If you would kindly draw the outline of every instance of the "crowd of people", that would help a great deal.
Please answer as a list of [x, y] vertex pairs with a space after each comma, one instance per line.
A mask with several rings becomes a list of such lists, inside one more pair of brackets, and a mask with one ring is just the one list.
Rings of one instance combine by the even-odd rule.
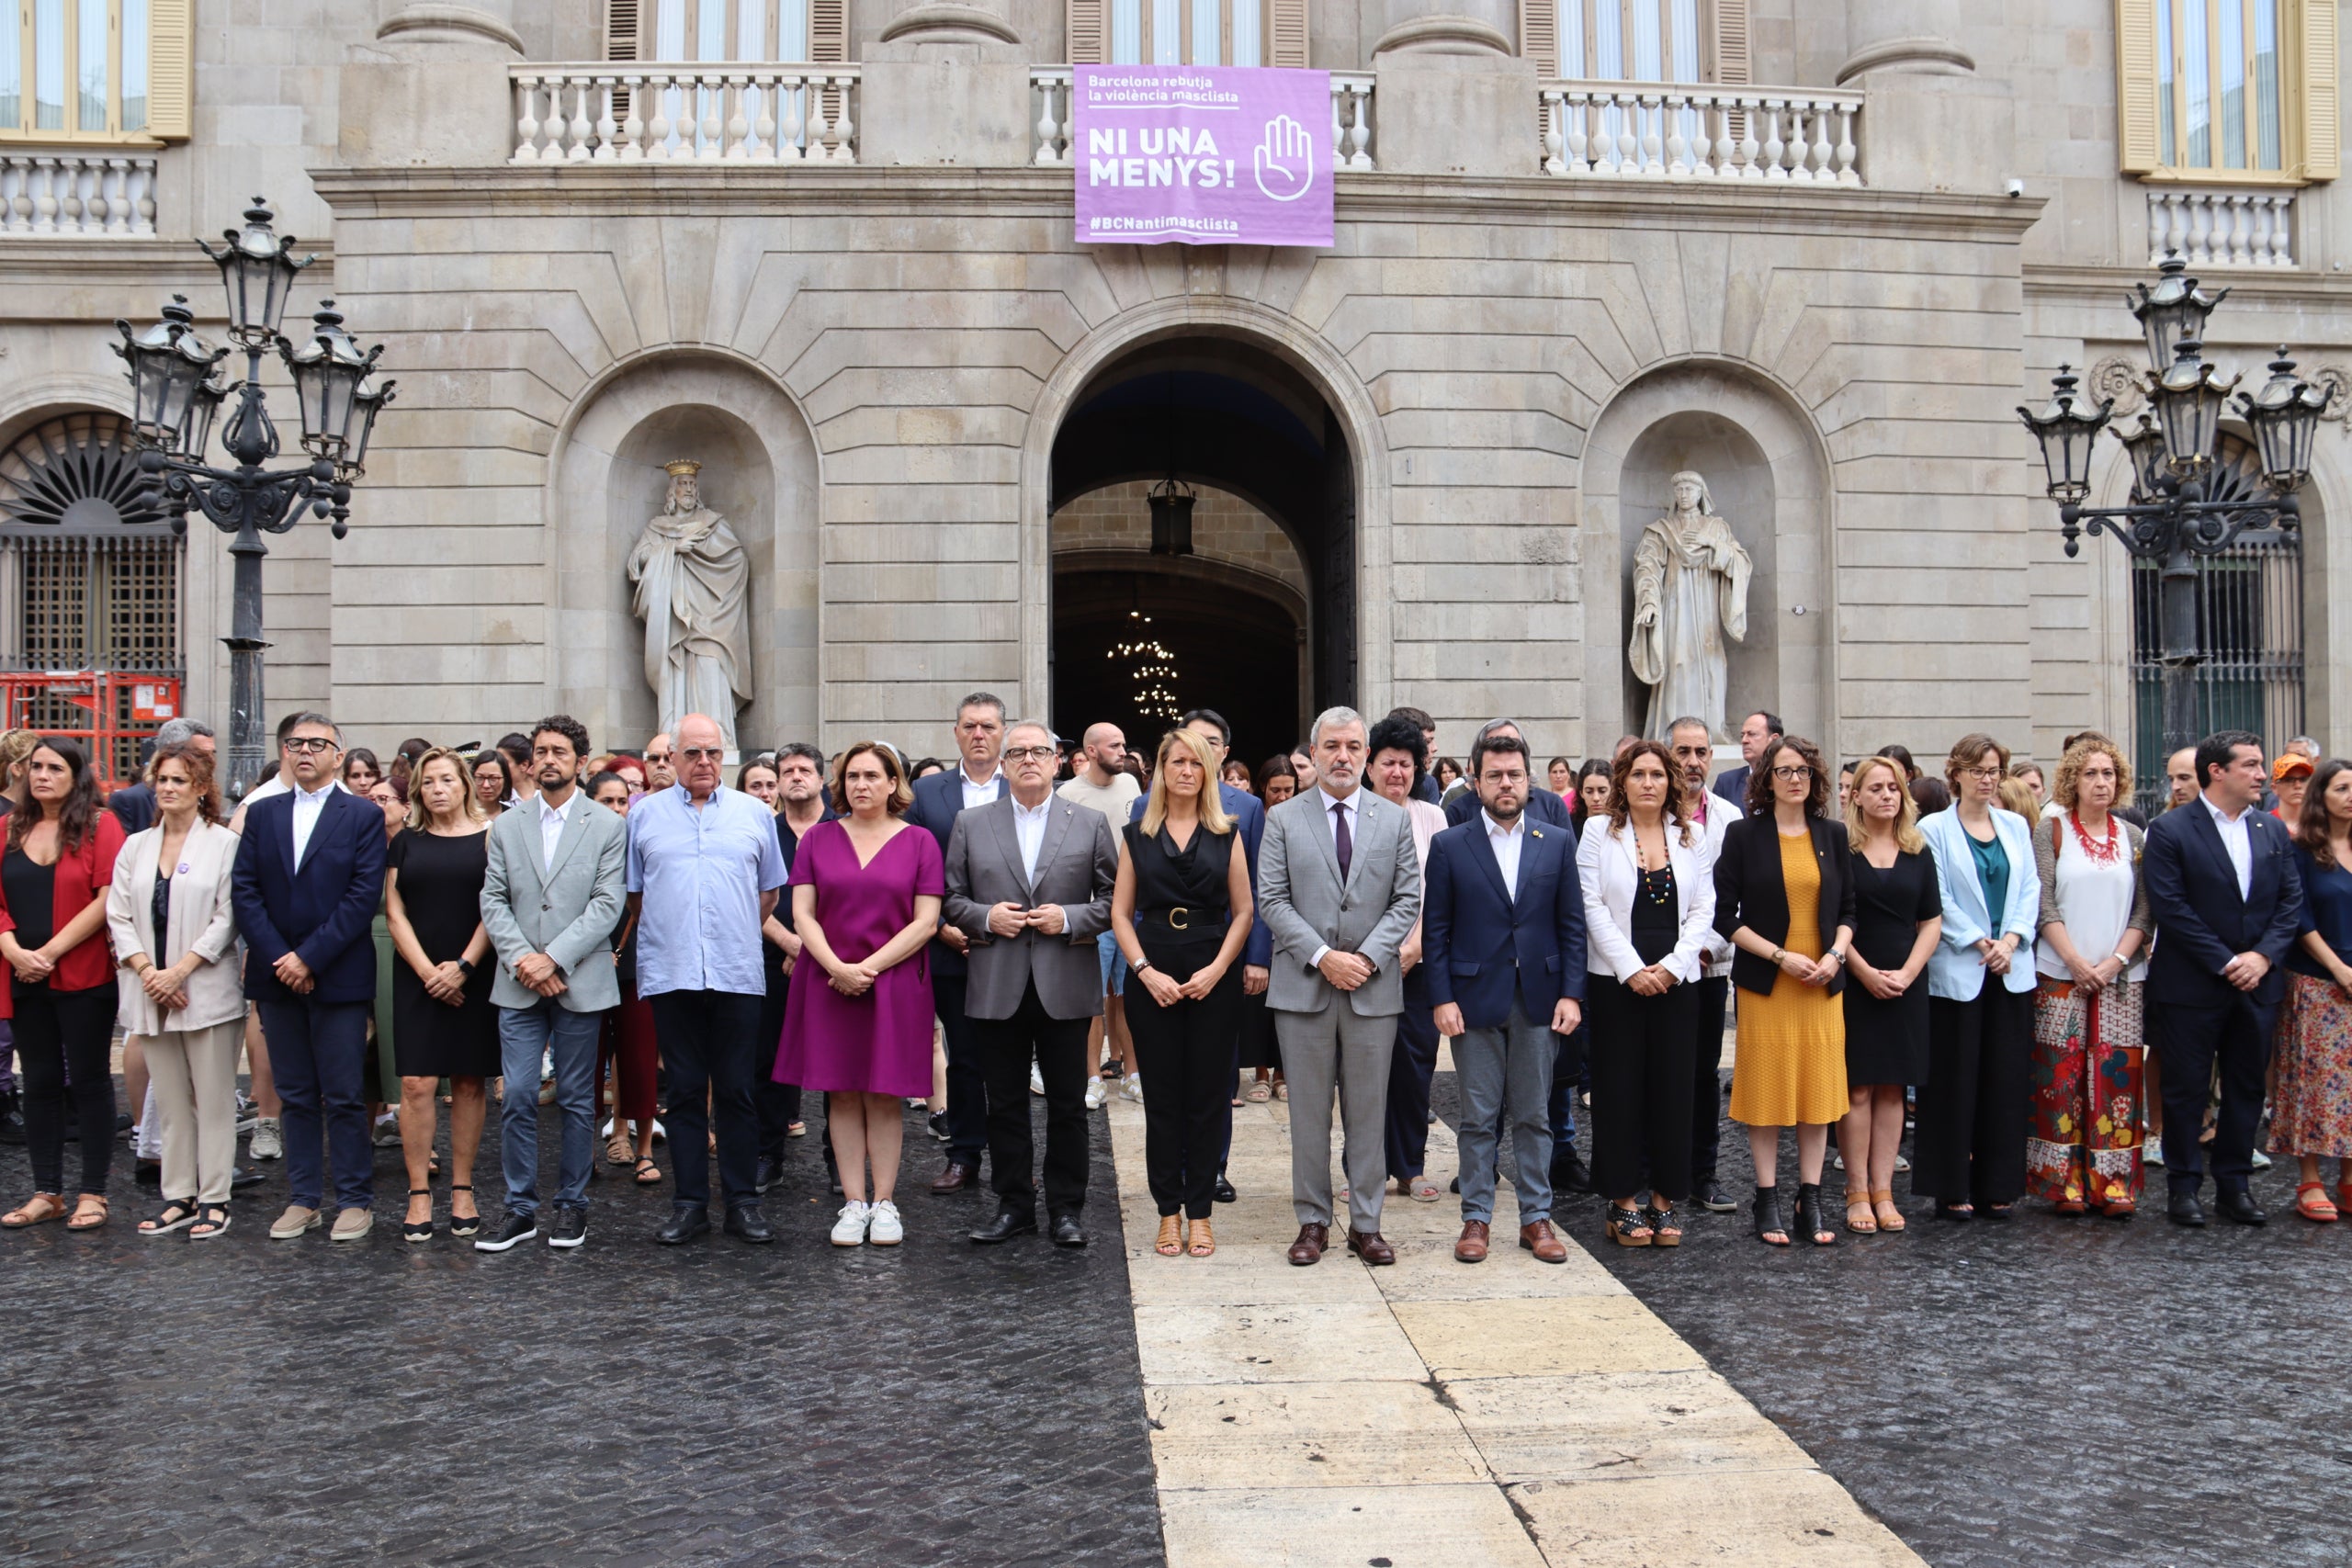
[[[2298, 1161], [2297, 1213], [2332, 1224], [2352, 1197], [2352, 767], [2301, 737], [2271, 761], [2253, 734], [2220, 732], [2168, 760], [2166, 809], [2143, 817], [2122, 749], [2097, 732], [2069, 737], [2048, 773], [1983, 733], [1960, 737], [1933, 777], [1901, 746], [1837, 763], [1768, 712], [1744, 716], [1740, 765], [1717, 775], [1711, 727], [1691, 717], [1593, 761], [1538, 760], [1512, 720], [1484, 724], [1461, 761], [1437, 755], [1427, 713], [1324, 711], [1298, 748], [1250, 768], [1215, 710], [1187, 712], [1147, 751], [1105, 723], [1069, 741], [982, 691], [957, 705], [952, 757], [913, 759], [881, 739], [736, 755], [712, 717], [690, 714], [636, 750], [596, 750], [578, 720], [555, 714], [488, 747], [404, 741], [385, 763], [314, 711], [287, 715], [266, 778], [227, 811], [210, 729], [184, 718], [163, 727], [138, 784], [107, 795], [76, 740], [20, 731], [0, 735], [0, 992], [35, 1191], [0, 1226], [108, 1224], [118, 1032], [141, 1160], [161, 1190], [141, 1235], [221, 1236], [253, 1160], [284, 1158], [289, 1196], [270, 1236], [370, 1235], [377, 1144], [401, 1147], [409, 1242], [448, 1233], [483, 1251], [584, 1243], [598, 1156], [645, 1188], [671, 1184], [670, 1246], [723, 1230], [751, 1244], [775, 1236], [761, 1203], [820, 1093], [838, 1247], [898, 1245], [908, 1111], [945, 1147], [930, 1195], [990, 1192], [970, 1240], [1085, 1246], [1091, 1111], [1119, 1092], [1141, 1101], [1159, 1257], [1212, 1256], [1236, 1106], [1288, 1101], [1295, 1265], [1318, 1262], [1345, 1206], [1344, 1247], [1369, 1266], [1390, 1263], [1384, 1200], [1440, 1201], [1428, 1164], [1431, 1084], [1443, 1041], [1460, 1081], [1458, 1260], [1487, 1258], [1499, 1182], [1513, 1189], [1520, 1248], [1561, 1263], [1554, 1194], [1595, 1191], [1616, 1245], [1675, 1247], [1689, 1208], [1734, 1212], [1717, 1177], [1725, 1015], [1736, 1019], [1729, 1118], [1747, 1129], [1756, 1236], [1775, 1247], [1905, 1230], [1897, 1172], [1939, 1221], [2006, 1220], [2030, 1197], [2063, 1214], [2129, 1218], [2160, 1167], [2173, 1222], [2202, 1226], [2205, 1166], [2225, 1219], [2263, 1224], [2248, 1176], [2275, 1155]], [[495, 1103], [502, 1199], [494, 1223], [475, 1195], [475, 1162]], [[543, 1104], [560, 1128], [544, 1202], [537, 1134]], [[1794, 1133], [1794, 1201], [1782, 1205], [1782, 1130]], [[1845, 1173], [1842, 1223], [1823, 1196], [1831, 1161]]]

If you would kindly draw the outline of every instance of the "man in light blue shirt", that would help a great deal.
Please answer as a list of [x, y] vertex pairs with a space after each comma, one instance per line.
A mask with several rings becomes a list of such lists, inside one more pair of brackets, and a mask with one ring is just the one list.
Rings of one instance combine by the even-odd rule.
[[638, 991], [651, 1006], [667, 1082], [668, 1126], [676, 1182], [673, 1216], [655, 1236], [669, 1246], [684, 1244], [709, 1231], [709, 1119], [703, 1106], [707, 1090], [714, 1111], [726, 1231], [748, 1242], [770, 1242], [774, 1234], [757, 1201], [755, 1075], [772, 1069], [773, 1040], [763, 1061], [757, 1028], [764, 988], [763, 927], [787, 877], [773, 815], [758, 799], [719, 785], [726, 747], [718, 724], [705, 715], [688, 715], [675, 728], [676, 785], [645, 795], [628, 814], [627, 886], [636, 928]]

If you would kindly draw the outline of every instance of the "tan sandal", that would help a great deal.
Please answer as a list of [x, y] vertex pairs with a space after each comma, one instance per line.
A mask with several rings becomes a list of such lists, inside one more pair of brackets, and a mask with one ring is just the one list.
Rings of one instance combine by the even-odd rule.
[[617, 1127], [607, 1142], [605, 1156], [609, 1166], [621, 1167], [632, 1166], [636, 1159], [634, 1144], [627, 1131]]
[[1849, 1190], [1847, 1204], [1846, 1228], [1853, 1234], [1875, 1234], [1879, 1227], [1872, 1212], [1872, 1199], [1871, 1193], [1861, 1190]]
[[1171, 1258], [1179, 1256], [1182, 1249], [1181, 1235], [1181, 1218], [1175, 1214], [1161, 1217], [1154, 1250], [1160, 1256]]
[[21, 1228], [55, 1220], [68, 1213], [59, 1193], [37, 1192], [26, 1203], [0, 1217], [0, 1227]]
[[1205, 1258], [1214, 1255], [1216, 1248], [1210, 1220], [1205, 1217], [1190, 1222], [1187, 1249], [1190, 1256], [1195, 1258]]
[[70, 1231], [80, 1232], [92, 1230], [105, 1226], [110, 1216], [108, 1201], [103, 1194], [80, 1194], [74, 1213], [65, 1227]]
[[1878, 1228], [1881, 1232], [1898, 1233], [1907, 1229], [1907, 1223], [1894, 1203], [1892, 1190], [1884, 1190], [1871, 1194]]

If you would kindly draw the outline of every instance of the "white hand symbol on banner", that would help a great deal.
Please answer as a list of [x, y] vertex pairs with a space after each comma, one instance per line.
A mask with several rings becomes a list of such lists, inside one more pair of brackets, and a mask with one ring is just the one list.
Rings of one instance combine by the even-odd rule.
[[1266, 124], [1261, 143], [1255, 152], [1255, 177], [1259, 189], [1270, 199], [1285, 202], [1298, 199], [1311, 188], [1314, 176], [1312, 141], [1305, 128], [1286, 115], [1280, 115]]

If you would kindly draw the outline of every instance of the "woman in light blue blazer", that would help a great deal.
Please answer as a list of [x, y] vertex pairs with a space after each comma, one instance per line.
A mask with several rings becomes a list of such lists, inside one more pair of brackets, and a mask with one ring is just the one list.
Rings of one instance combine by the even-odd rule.
[[2040, 883], [2027, 819], [1995, 805], [2011, 754], [1991, 737], [1979, 733], [1964, 736], [1952, 747], [1944, 769], [1954, 804], [1918, 821], [1936, 863], [1941, 892], [1942, 929], [1929, 964], [1929, 1057], [1928, 1080], [1918, 1088], [1912, 1191], [1934, 1199], [1938, 1219], [2008, 1218], [2025, 1190], [2030, 1057], [2036, 979], [2031, 953], [2040, 908]]

